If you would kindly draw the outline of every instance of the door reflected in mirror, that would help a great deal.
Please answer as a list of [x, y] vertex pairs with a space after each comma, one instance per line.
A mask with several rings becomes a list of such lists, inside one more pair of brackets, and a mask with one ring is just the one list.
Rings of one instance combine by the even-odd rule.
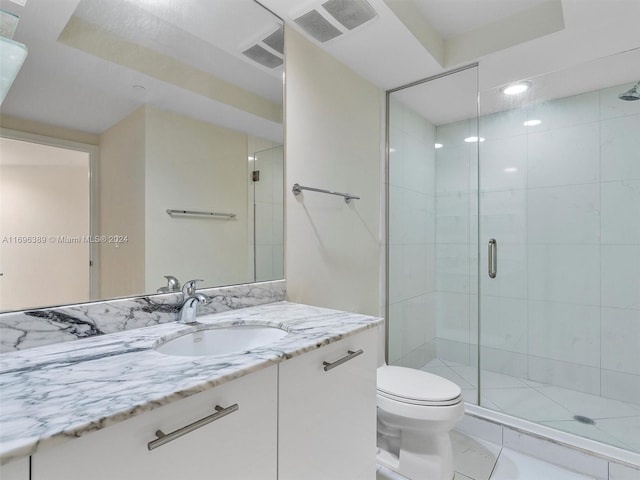
[[0, 109], [0, 310], [6, 311], [172, 291], [181, 282], [202, 277], [201, 288], [283, 278], [283, 27], [280, 20], [252, 0], [142, 2], [131, 0], [69, 0], [21, 5], [2, 0], [1, 7], [20, 17], [12, 40], [26, 46], [28, 54]]

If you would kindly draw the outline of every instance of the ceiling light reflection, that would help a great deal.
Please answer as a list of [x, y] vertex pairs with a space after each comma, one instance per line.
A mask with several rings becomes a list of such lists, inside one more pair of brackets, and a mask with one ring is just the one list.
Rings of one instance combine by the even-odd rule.
[[506, 95], [516, 95], [522, 93], [527, 90], [531, 87], [531, 83], [526, 81], [520, 82], [512, 84], [502, 88], [501, 91]]

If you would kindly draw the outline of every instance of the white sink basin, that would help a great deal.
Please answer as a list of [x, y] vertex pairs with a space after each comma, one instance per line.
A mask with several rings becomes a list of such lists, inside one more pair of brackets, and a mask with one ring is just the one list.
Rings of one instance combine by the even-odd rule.
[[155, 349], [157, 352], [169, 355], [186, 356], [197, 356], [218, 355], [244, 351], [269, 344], [278, 340], [287, 335], [287, 331], [275, 327], [265, 326], [241, 325], [205, 329], [186, 334], [158, 345]]

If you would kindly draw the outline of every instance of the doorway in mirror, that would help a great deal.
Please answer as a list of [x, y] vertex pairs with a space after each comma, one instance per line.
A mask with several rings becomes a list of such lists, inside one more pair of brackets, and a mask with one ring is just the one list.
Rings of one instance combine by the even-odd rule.
[[90, 223], [90, 156], [89, 152], [4, 137], [0, 137], [0, 244], [0, 311], [30, 308], [48, 304], [85, 302], [91, 299], [90, 267], [92, 242]]

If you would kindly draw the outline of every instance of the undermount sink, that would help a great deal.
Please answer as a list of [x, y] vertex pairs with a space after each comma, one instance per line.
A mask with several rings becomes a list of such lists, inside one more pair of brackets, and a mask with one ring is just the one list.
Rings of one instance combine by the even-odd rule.
[[276, 327], [249, 325], [233, 325], [235, 326], [211, 328], [188, 333], [154, 347], [156, 351], [163, 354], [181, 356], [199, 356], [218, 355], [244, 351], [272, 343], [288, 335], [287, 331]]

